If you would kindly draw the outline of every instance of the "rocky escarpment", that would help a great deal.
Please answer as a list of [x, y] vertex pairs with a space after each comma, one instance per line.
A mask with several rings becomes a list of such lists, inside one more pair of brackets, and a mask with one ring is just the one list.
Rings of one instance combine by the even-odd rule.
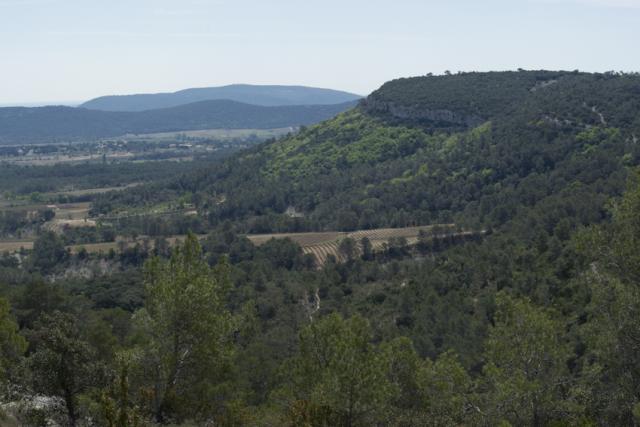
[[361, 101], [360, 106], [368, 113], [374, 115], [379, 115], [390, 116], [397, 119], [410, 121], [439, 123], [458, 126], [473, 127], [480, 125], [486, 120], [476, 115], [465, 114], [445, 109], [427, 109], [418, 105], [401, 105], [391, 102], [377, 99], [372, 97], [369, 97]]

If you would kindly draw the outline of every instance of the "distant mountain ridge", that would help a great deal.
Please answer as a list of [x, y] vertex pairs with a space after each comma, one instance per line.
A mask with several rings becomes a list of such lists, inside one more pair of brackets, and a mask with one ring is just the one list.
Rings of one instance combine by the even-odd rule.
[[253, 105], [227, 100], [209, 100], [169, 108], [138, 112], [114, 112], [59, 106], [38, 107], [34, 108], [18, 107], [0, 108], [0, 145], [19, 143], [41, 143], [113, 137], [122, 135], [208, 129], [266, 129], [315, 124], [333, 117], [337, 114], [355, 106], [356, 102], [327, 105], [267, 106]]
[[234, 84], [220, 87], [192, 88], [170, 93], [141, 94], [104, 96], [90, 100], [79, 106], [83, 108], [107, 111], [142, 111], [179, 106], [196, 102], [223, 99], [250, 104], [264, 106], [319, 105], [337, 104], [359, 100], [361, 96], [347, 92], [329, 89], [299, 86], [261, 85]]

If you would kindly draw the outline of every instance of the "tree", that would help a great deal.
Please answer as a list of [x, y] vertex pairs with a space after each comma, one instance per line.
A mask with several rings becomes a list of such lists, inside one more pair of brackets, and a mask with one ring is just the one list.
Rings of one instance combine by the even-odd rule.
[[55, 310], [62, 310], [69, 302], [69, 296], [64, 292], [60, 286], [54, 283], [46, 283], [40, 280], [34, 280], [27, 283], [21, 293], [18, 295], [14, 304], [17, 319], [22, 328], [31, 328], [36, 321], [45, 313], [51, 313]]
[[400, 257], [406, 255], [408, 247], [407, 248], [408, 243], [406, 237], [399, 237], [393, 236], [395, 237], [391, 237], [386, 245], [389, 256], [394, 257]]
[[418, 250], [422, 253], [427, 253], [430, 249], [432, 245], [432, 241], [433, 237], [432, 237], [431, 233], [421, 229], [422, 230], [419, 230], [417, 246]]
[[603, 275], [593, 272], [585, 277], [591, 291], [591, 302], [587, 308], [589, 320], [580, 330], [587, 347], [587, 351], [581, 379], [591, 391], [589, 406], [591, 411], [602, 414], [608, 425], [637, 425], [640, 419], [634, 414], [640, 403], [640, 356], [640, 291], [637, 286], [628, 286], [615, 277]]
[[445, 352], [434, 361], [428, 360], [424, 361], [417, 372], [418, 394], [422, 401], [422, 408], [429, 425], [438, 426], [463, 425], [477, 425], [480, 412], [473, 402], [473, 382], [470, 377], [453, 352]]
[[389, 413], [388, 420], [394, 420], [396, 425], [420, 425], [424, 421], [422, 404], [417, 375], [423, 362], [416, 352], [410, 339], [405, 337], [399, 337], [382, 344], [382, 350], [386, 353], [385, 357], [388, 363], [386, 371], [388, 379], [393, 388], [393, 394], [388, 402], [392, 409]]
[[32, 265], [43, 273], [49, 273], [58, 265], [68, 258], [68, 254], [60, 237], [53, 232], [47, 231], [43, 233], [35, 240], [31, 257], [31, 261]]
[[387, 352], [382, 351], [371, 343], [371, 332], [368, 322], [358, 315], [346, 320], [337, 314], [332, 314], [311, 324], [300, 333], [299, 354], [290, 361], [292, 388], [292, 402], [290, 406], [290, 420], [293, 424], [308, 423], [312, 425], [332, 425], [350, 427], [370, 424], [371, 420], [384, 413], [394, 391], [388, 375], [389, 365]]
[[337, 215], [337, 229], [343, 231], [351, 231], [357, 228], [358, 224], [358, 217], [356, 213], [350, 210], [340, 210]]
[[354, 239], [347, 237], [340, 242], [339, 247], [339, 251], [346, 261], [350, 261], [354, 260], [357, 255], [358, 251], [358, 247], [356, 242]]
[[487, 413], [492, 417], [494, 423], [507, 420], [515, 425], [527, 425], [538, 426], [545, 425], [564, 416], [567, 406], [563, 392], [568, 379], [567, 361], [571, 355], [563, 338], [563, 325], [553, 317], [549, 311], [536, 307], [526, 299], [516, 299], [503, 292], [496, 295], [497, 310], [495, 316], [495, 325], [490, 328], [484, 355], [486, 362], [484, 369], [485, 378], [488, 389]]
[[221, 399], [221, 386], [229, 375], [230, 369], [229, 365], [234, 349], [233, 335], [234, 319], [225, 305], [230, 284], [228, 276], [229, 270], [226, 260], [222, 260], [215, 269], [211, 269], [203, 258], [200, 245], [195, 235], [189, 234], [182, 246], [177, 247], [169, 261], [153, 258], [146, 263], [145, 278], [146, 293], [145, 308], [137, 312], [134, 317], [143, 338], [141, 363], [152, 390], [151, 410], [156, 420], [182, 419], [188, 416], [206, 416]]
[[55, 211], [51, 209], [44, 209], [46, 210], [42, 211], [42, 217], [44, 222], [47, 222], [52, 220], [55, 216]]
[[78, 322], [72, 315], [57, 311], [50, 315], [44, 314], [35, 325], [35, 329], [31, 338], [34, 348], [33, 353], [29, 356], [27, 364], [32, 374], [31, 384], [35, 392], [61, 397], [64, 401], [70, 426], [75, 427], [79, 416], [78, 403], [78, 396], [87, 391], [92, 387], [99, 386], [102, 372], [102, 368], [96, 361], [96, 355], [87, 342], [83, 340]]
[[121, 352], [116, 357], [116, 365], [115, 370], [112, 374], [110, 385], [101, 395], [101, 404], [102, 414], [106, 426], [111, 427], [137, 427], [142, 425], [142, 417], [139, 415], [137, 406], [131, 400], [129, 378], [129, 374], [137, 356], [134, 352]]
[[26, 350], [27, 343], [24, 337], [19, 334], [17, 325], [10, 312], [10, 307], [8, 302], [5, 298], [0, 298], [0, 381], [5, 380], [10, 374], [11, 369], [15, 366]]
[[588, 269], [581, 279], [588, 285], [591, 300], [587, 307], [588, 321], [581, 327], [581, 335], [587, 345], [583, 370], [583, 382], [592, 390], [588, 407], [595, 413], [603, 413], [605, 422], [612, 425], [637, 425], [640, 421], [640, 381], [640, 287], [640, 257], [638, 249], [640, 245], [640, 176], [636, 175], [629, 182], [628, 189], [623, 198], [614, 205], [612, 223], [587, 229], [577, 237], [579, 252], [587, 258]]
[[362, 259], [365, 261], [369, 261], [373, 259], [373, 247], [369, 238], [365, 237], [363, 237], [360, 242], [362, 247]]

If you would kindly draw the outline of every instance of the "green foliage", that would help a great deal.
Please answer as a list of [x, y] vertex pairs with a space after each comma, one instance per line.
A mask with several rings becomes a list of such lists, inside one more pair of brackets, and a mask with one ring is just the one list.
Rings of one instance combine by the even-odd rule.
[[228, 266], [224, 260], [213, 271], [203, 258], [197, 238], [191, 233], [182, 246], [176, 249], [168, 262], [155, 257], [147, 263], [145, 283], [147, 295], [145, 301], [145, 307], [136, 313], [135, 319], [142, 342], [142, 353], [141, 365], [150, 387], [152, 412], [157, 421], [205, 416], [216, 410], [215, 403], [224, 393], [223, 383], [228, 379], [230, 369], [229, 365], [234, 349], [232, 333], [235, 327], [234, 319], [225, 306], [226, 296], [229, 289]]
[[417, 378], [419, 394], [424, 415], [430, 425], [437, 426], [460, 425], [472, 421], [475, 425], [479, 421], [481, 412], [473, 402], [474, 397], [473, 382], [471, 377], [459, 362], [457, 356], [451, 352], [445, 352], [434, 361], [427, 359], [417, 372]]
[[93, 387], [99, 387], [102, 379], [103, 370], [101, 364], [96, 361], [96, 354], [88, 343], [82, 338], [80, 326], [77, 319], [70, 315], [55, 311], [52, 315], [45, 315], [36, 323], [31, 340], [34, 347], [26, 363], [32, 373], [31, 385], [36, 392], [60, 397], [65, 403], [70, 427], [75, 426], [80, 415], [78, 405], [78, 400], [81, 394], [86, 392]]
[[18, 326], [10, 312], [9, 302], [5, 298], [0, 298], [0, 381], [6, 380], [10, 375], [11, 369], [15, 367], [26, 350], [27, 343], [24, 337], [19, 333]]
[[413, 154], [416, 150], [437, 139], [429, 136], [418, 130], [401, 127], [388, 127], [357, 110], [353, 110], [342, 114], [332, 120], [310, 128], [299, 135], [293, 136], [266, 147], [265, 152], [272, 157], [266, 173], [270, 175], [290, 175], [294, 177], [327, 173], [337, 169], [348, 169], [359, 164], [373, 164]]
[[139, 409], [131, 401], [131, 397], [129, 379], [129, 375], [132, 365], [138, 362], [136, 359], [138, 355], [133, 352], [123, 352], [117, 356], [116, 361], [115, 374], [107, 391], [103, 391], [101, 398], [101, 407], [105, 425], [108, 427], [139, 427], [143, 425], [142, 418], [139, 413]]
[[348, 260], [353, 260], [356, 256], [358, 252], [358, 248], [357, 244], [355, 240], [350, 238], [347, 238], [340, 241], [339, 250], [340, 254], [344, 256]]
[[556, 320], [552, 314], [534, 306], [529, 301], [515, 299], [504, 293], [499, 293], [496, 298], [497, 310], [495, 316], [495, 326], [491, 327], [486, 343], [484, 372], [489, 393], [490, 416], [496, 421], [507, 420], [515, 425], [545, 425], [563, 417], [567, 411], [564, 392], [569, 379], [567, 367], [567, 362], [570, 355], [569, 349], [564, 341], [562, 324]]
[[388, 355], [371, 344], [371, 332], [367, 321], [359, 316], [345, 320], [337, 314], [333, 314], [309, 325], [300, 334], [299, 354], [291, 360], [292, 398], [290, 413], [290, 424], [311, 423], [308, 425], [329, 425], [350, 426], [367, 425], [383, 413], [393, 393], [393, 387], [387, 376]]
[[578, 237], [579, 245], [589, 260], [589, 268], [581, 279], [590, 287], [591, 299], [587, 307], [588, 321], [581, 329], [582, 335], [588, 347], [585, 357], [584, 380], [587, 384], [599, 384], [588, 400], [594, 411], [606, 414], [606, 419], [613, 424], [631, 424], [637, 421], [637, 406], [640, 399], [640, 388], [636, 380], [640, 375], [640, 346], [640, 291], [638, 287], [640, 276], [638, 249], [640, 245], [640, 223], [637, 216], [640, 211], [640, 186], [637, 175], [630, 180], [629, 188], [622, 199], [614, 205], [612, 223], [587, 230]]
[[62, 240], [58, 235], [50, 231], [45, 231], [34, 241], [33, 251], [30, 260], [34, 267], [43, 273], [50, 273], [55, 267], [59, 267], [69, 256]]

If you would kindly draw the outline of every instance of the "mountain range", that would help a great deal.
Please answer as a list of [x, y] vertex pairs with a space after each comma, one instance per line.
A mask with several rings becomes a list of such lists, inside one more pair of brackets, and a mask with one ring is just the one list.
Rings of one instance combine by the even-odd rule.
[[192, 88], [170, 93], [142, 94], [111, 96], [105, 96], [93, 99], [80, 105], [83, 108], [107, 111], [141, 111], [172, 107], [202, 101], [226, 99], [243, 103], [264, 106], [322, 105], [337, 104], [355, 101], [361, 98], [361, 96], [346, 92], [328, 89], [299, 86], [259, 85], [236, 84], [227, 86], [203, 88]]

